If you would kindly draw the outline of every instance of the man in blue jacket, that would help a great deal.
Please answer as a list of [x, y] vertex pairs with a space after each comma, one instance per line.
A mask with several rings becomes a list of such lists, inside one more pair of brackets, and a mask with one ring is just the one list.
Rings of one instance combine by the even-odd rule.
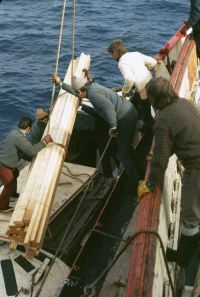
[[196, 44], [197, 51], [197, 55], [200, 59], [200, 0], [192, 0], [190, 1], [191, 5], [188, 22], [187, 22], [185, 27], [182, 31], [183, 34], [185, 34], [188, 28], [192, 27], [193, 31], [193, 39], [195, 40]]
[[38, 152], [42, 149], [50, 142], [52, 142], [52, 139], [50, 135], [46, 135], [41, 141], [36, 144], [32, 145], [28, 140], [26, 136], [30, 132], [32, 124], [32, 119], [28, 117], [22, 117], [18, 124], [18, 129], [14, 130], [6, 137], [4, 141], [1, 142], [0, 147], [0, 180], [4, 186], [3, 190], [0, 195], [0, 210], [4, 210], [8, 208], [10, 199], [11, 196], [16, 193], [18, 172], [17, 167], [19, 160], [24, 159], [29, 161], [36, 156]]
[[133, 157], [133, 149], [132, 144], [136, 129], [138, 118], [138, 114], [134, 106], [128, 101], [113, 91], [95, 82], [90, 82], [85, 78], [74, 78], [72, 81], [72, 86], [61, 82], [60, 77], [56, 75], [52, 78], [54, 82], [68, 92], [76, 96], [81, 100], [84, 98], [88, 98], [91, 102], [93, 106], [95, 111], [108, 123], [109, 127], [109, 133], [110, 137], [117, 137], [117, 149], [118, 157], [124, 167], [126, 173], [129, 181], [130, 191], [135, 192], [137, 187], [137, 175], [136, 168]]

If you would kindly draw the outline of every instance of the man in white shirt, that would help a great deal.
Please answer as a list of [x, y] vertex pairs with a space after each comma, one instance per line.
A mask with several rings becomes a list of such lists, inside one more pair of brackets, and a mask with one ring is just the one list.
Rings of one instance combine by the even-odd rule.
[[145, 87], [152, 78], [151, 70], [157, 65], [157, 61], [153, 58], [142, 54], [138, 52], [128, 52], [124, 45], [122, 40], [115, 40], [108, 46], [107, 50], [112, 56], [114, 60], [118, 61], [118, 66], [121, 73], [124, 79], [124, 84], [122, 90], [122, 95], [125, 97], [130, 96], [130, 90], [134, 87], [136, 88], [136, 92], [134, 96], [129, 100], [135, 105], [144, 121], [146, 125], [146, 128], [152, 128], [153, 123], [154, 121], [151, 114], [151, 107], [150, 102], [147, 97]]

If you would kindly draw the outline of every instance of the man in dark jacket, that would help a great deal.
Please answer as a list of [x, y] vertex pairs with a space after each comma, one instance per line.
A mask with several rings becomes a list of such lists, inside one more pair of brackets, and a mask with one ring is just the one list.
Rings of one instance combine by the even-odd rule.
[[80, 100], [84, 98], [88, 98], [91, 102], [93, 106], [95, 111], [108, 123], [109, 127], [109, 133], [110, 137], [117, 137], [117, 149], [118, 157], [124, 167], [126, 174], [127, 174], [130, 187], [130, 190], [134, 192], [137, 186], [137, 175], [136, 168], [133, 157], [133, 149], [132, 144], [135, 133], [137, 123], [138, 119], [138, 114], [134, 106], [127, 100], [111, 90], [95, 82], [90, 82], [85, 78], [75, 78], [72, 82], [72, 86], [62, 82], [58, 76], [54, 76], [53, 81], [58, 85], [62, 86], [63, 89], [76, 96], [80, 98]]
[[193, 37], [196, 43], [197, 53], [197, 55], [200, 59], [200, 0], [190, 0], [191, 5], [188, 22], [187, 21], [186, 26], [182, 31], [182, 33], [185, 34], [188, 28], [192, 27], [193, 31]]
[[33, 144], [34, 144], [38, 143], [41, 139], [43, 135], [45, 129], [48, 122], [49, 116], [47, 111], [46, 111], [42, 108], [38, 108], [36, 111], [36, 119], [33, 123], [30, 131], [27, 136], [27, 139]]
[[11, 196], [16, 193], [18, 172], [17, 168], [18, 162], [22, 159], [29, 160], [36, 156], [38, 152], [48, 144], [52, 139], [50, 135], [46, 135], [41, 141], [34, 145], [33, 145], [27, 140], [26, 136], [29, 132], [31, 128], [32, 124], [32, 119], [27, 117], [22, 117], [18, 124], [18, 129], [12, 131], [5, 139], [0, 145], [0, 180], [4, 186], [3, 190], [0, 195], [0, 210], [7, 209], [9, 205], [9, 201]]
[[187, 267], [197, 248], [200, 237], [199, 231], [200, 217], [200, 113], [193, 103], [183, 98], [179, 98], [168, 81], [161, 77], [151, 82], [147, 89], [148, 98], [150, 98], [152, 106], [157, 110], [159, 110], [159, 114], [156, 120], [154, 127], [155, 144], [150, 169], [150, 174], [147, 183], [142, 182], [138, 188], [138, 195], [140, 199], [146, 193], [152, 190], [156, 186], [162, 189], [163, 187], [165, 171], [167, 167], [170, 156], [176, 154], [178, 158], [182, 163], [185, 169], [182, 180], [182, 186], [181, 209], [180, 217], [181, 227], [181, 235], [177, 251], [167, 249], [167, 257], [169, 261], [174, 261], [183, 267]]

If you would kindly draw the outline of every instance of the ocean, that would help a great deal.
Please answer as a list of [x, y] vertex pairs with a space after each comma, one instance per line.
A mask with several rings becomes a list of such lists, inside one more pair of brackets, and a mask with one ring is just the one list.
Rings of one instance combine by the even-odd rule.
[[[4, 138], [7, 133], [16, 126], [20, 116], [30, 116], [34, 118], [36, 108], [42, 107], [48, 108], [50, 104], [52, 89], [51, 79], [55, 69], [60, 24], [63, 1], [59, 0], [28, 1], [22, 0], [3, 0], [0, 5], [0, 102], [0, 141]], [[118, 86], [122, 84], [122, 79], [115, 61], [114, 62], [105, 50], [112, 40], [118, 38], [123, 39], [128, 49], [132, 51], [139, 51], [145, 54], [154, 56], [187, 17], [189, 10], [189, 1], [185, 0], [109, 0], [105, 1], [95, 0], [76, 1], [75, 36], [75, 57], [79, 56], [81, 52], [91, 55], [91, 72], [96, 81], [108, 87]], [[67, 5], [58, 72], [62, 79], [71, 58], [72, 48], [72, 9], [73, 1], [68, 0]]]

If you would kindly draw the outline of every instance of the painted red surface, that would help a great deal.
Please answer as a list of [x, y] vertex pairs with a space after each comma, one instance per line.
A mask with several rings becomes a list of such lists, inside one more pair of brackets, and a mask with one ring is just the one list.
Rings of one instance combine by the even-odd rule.
[[[184, 60], [191, 44], [190, 40], [186, 40], [184, 44], [184, 45], [181, 50], [174, 69], [171, 77], [171, 80], [170, 80], [175, 90], [175, 87], [178, 80], [180, 81], [180, 76], [179, 78], [181, 68], [182, 68]], [[185, 69], [184, 70], [185, 72]]]
[[[173, 83], [172, 81], [174, 88], [175, 92], [179, 92], [183, 78], [184, 75], [187, 67], [188, 66], [188, 62], [192, 51], [195, 46], [195, 44], [194, 40], [188, 40], [190, 39], [186, 40], [185, 45], [190, 44], [187, 47], [187, 51], [185, 52], [183, 47], [182, 49], [184, 50], [180, 52], [180, 57], [179, 55], [181, 67], [179, 67], [179, 73], [177, 73], [177, 78], [176, 83]], [[177, 61], [177, 66], [179, 65], [179, 61]], [[176, 70], [176, 66], [175, 69], [173, 70]]]
[[175, 34], [165, 45], [164, 47], [160, 49], [160, 51], [156, 54], [155, 58], [158, 60], [163, 60], [169, 52], [179, 41], [184, 35], [181, 32], [182, 29], [186, 26], [184, 21], [184, 23]]
[[[132, 254], [128, 279], [125, 297], [138, 297], [151, 296], [154, 274], [154, 265], [156, 256], [156, 252], [157, 240], [155, 235], [149, 234], [141, 234], [136, 237], [133, 243]], [[137, 216], [136, 221], [136, 227], [134, 231], [137, 232], [141, 230], [152, 230], [156, 231], [159, 223], [160, 199], [160, 192], [157, 188], [153, 193], [149, 193], [142, 198], [140, 202]]]

